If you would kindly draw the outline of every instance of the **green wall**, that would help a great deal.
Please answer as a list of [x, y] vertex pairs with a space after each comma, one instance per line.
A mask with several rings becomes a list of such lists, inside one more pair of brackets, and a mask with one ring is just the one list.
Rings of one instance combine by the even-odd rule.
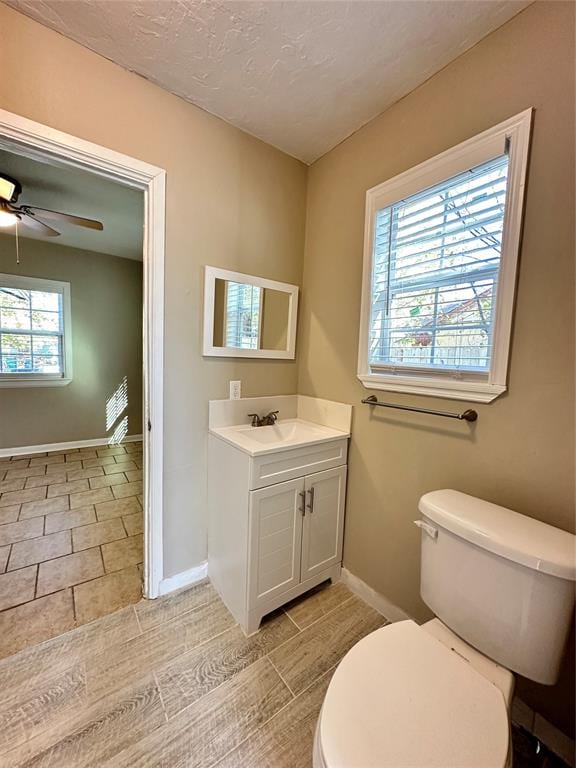
[[6, 448], [109, 437], [115, 428], [106, 429], [106, 403], [127, 377], [128, 408], [115, 419], [115, 424], [128, 415], [128, 435], [142, 433], [142, 262], [61, 246], [56, 243], [27, 239], [20, 239], [20, 265], [16, 264], [14, 238], [10, 235], [0, 235], [0, 272], [4, 273], [66, 281], [71, 284], [71, 300], [73, 355], [73, 380], [68, 386], [42, 387], [0, 388], [0, 448]]

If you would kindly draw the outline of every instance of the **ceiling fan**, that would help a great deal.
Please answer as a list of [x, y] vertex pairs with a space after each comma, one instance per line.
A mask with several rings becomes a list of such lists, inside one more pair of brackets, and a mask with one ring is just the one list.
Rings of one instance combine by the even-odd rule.
[[42, 220], [55, 221], [60, 221], [95, 230], [103, 230], [103, 224], [99, 221], [29, 205], [16, 205], [17, 201], [22, 189], [20, 182], [0, 172], [0, 227], [10, 227], [17, 223], [26, 228], [31, 229], [44, 236], [53, 237], [59, 236], [60, 232], [47, 224]]

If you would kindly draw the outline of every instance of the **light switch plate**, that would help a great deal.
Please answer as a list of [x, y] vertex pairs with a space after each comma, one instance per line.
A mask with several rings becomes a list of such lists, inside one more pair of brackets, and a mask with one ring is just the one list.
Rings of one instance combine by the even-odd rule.
[[229, 381], [229, 398], [232, 400], [237, 400], [241, 399], [241, 381]]

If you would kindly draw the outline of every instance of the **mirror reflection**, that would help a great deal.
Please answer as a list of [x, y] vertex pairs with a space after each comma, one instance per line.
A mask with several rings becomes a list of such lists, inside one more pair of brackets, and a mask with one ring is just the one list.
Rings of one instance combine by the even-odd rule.
[[286, 351], [288, 346], [288, 334], [290, 315], [290, 293], [263, 287], [249, 283], [237, 282], [216, 278], [215, 283], [213, 327], [213, 347], [255, 350]]

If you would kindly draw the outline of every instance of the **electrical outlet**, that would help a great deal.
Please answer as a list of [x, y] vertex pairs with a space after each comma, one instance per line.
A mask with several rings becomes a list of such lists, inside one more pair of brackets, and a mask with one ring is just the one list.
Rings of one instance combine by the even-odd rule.
[[241, 381], [229, 381], [229, 396], [231, 400], [237, 400], [241, 399]]

